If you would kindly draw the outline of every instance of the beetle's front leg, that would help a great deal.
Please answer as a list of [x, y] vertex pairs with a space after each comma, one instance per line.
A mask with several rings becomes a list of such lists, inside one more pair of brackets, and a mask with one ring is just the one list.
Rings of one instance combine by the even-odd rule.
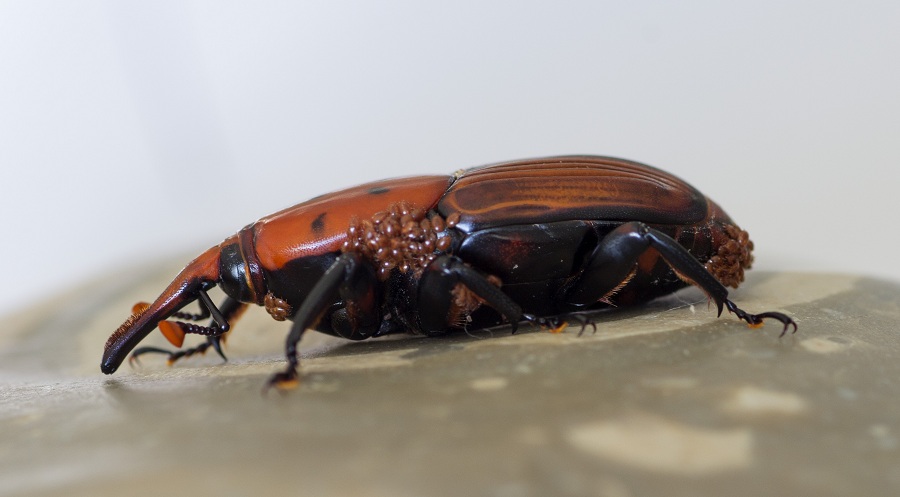
[[273, 375], [267, 383], [266, 389], [273, 387], [280, 389], [289, 389], [297, 386], [299, 360], [297, 354], [297, 346], [303, 334], [307, 329], [315, 327], [332, 304], [340, 299], [345, 303], [346, 314], [342, 326], [347, 328], [342, 332], [352, 339], [362, 339], [370, 330], [377, 330], [380, 324], [379, 304], [380, 288], [376, 273], [372, 265], [367, 263], [359, 253], [347, 252], [339, 256], [318, 282], [314, 286], [294, 316], [291, 330], [286, 340], [285, 351], [287, 366], [283, 372]]
[[179, 351], [173, 351], [151, 346], [140, 347], [134, 350], [128, 361], [132, 363], [138, 362], [138, 357], [148, 353], [169, 355], [167, 361], [170, 366], [179, 359], [205, 353], [211, 346], [225, 362], [227, 358], [221, 348], [221, 344], [224, 340], [224, 335], [230, 328], [231, 324], [239, 318], [248, 305], [228, 296], [218, 308], [211, 301], [205, 291], [201, 291], [198, 296], [202, 302], [200, 314], [192, 314], [181, 312], [174, 313], [172, 317], [196, 321], [212, 316], [213, 320], [208, 327], [177, 321], [164, 321], [159, 324], [160, 329], [173, 345], [180, 347], [186, 334], [198, 334], [207, 337], [206, 341], [194, 347]]
[[765, 312], [756, 315], [745, 312], [728, 299], [728, 290], [697, 261], [691, 253], [666, 234], [638, 222], [629, 222], [620, 226], [604, 237], [589, 256], [587, 264], [579, 277], [563, 289], [564, 300], [572, 305], [586, 306], [610, 297], [627, 284], [634, 274], [638, 258], [649, 249], [655, 249], [682, 280], [697, 286], [713, 299], [721, 316], [723, 306], [753, 327], [761, 326], [766, 318], [775, 319], [784, 325], [782, 336], [792, 325], [796, 333], [797, 325], [789, 316], [778, 312]]
[[197, 354], [204, 355], [211, 346], [223, 360], [227, 362], [227, 357], [225, 356], [221, 346], [224, 335], [216, 335], [214, 336], [206, 336], [207, 340], [193, 347], [182, 350], [169, 350], [152, 346], [148, 346], [140, 347], [134, 350], [129, 358], [129, 363], [134, 364], [140, 364], [139, 357], [149, 353], [167, 355], [167, 364], [170, 366], [180, 359], [190, 357]]

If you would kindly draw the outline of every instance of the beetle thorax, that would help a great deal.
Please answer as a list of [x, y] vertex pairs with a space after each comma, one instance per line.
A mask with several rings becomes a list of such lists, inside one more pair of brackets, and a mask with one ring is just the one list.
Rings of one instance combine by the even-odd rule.
[[386, 280], [395, 267], [403, 274], [410, 272], [419, 273], [441, 253], [450, 248], [451, 238], [445, 234], [446, 229], [454, 227], [459, 220], [459, 215], [451, 215], [446, 219], [432, 211], [428, 213], [404, 202], [400, 202], [391, 205], [387, 210], [376, 213], [369, 219], [352, 218], [347, 231], [347, 237], [342, 247], [342, 252], [358, 252], [377, 267], [379, 279]]

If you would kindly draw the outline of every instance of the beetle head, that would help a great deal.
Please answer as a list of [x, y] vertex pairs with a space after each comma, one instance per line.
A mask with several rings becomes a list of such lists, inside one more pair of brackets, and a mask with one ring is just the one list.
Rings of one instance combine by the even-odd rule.
[[253, 302], [259, 305], [263, 304], [267, 291], [267, 287], [259, 259], [256, 253], [254, 245], [254, 225], [251, 224], [243, 229], [237, 234], [226, 239], [220, 244], [218, 281], [221, 289], [228, 295], [241, 302]]
[[162, 322], [180, 309], [198, 298], [198, 293], [214, 286], [219, 278], [220, 251], [217, 246], [209, 249], [186, 266], [160, 296], [149, 306], [139, 305], [135, 307], [134, 312], [110, 337], [106, 344], [101, 364], [101, 371], [107, 375], [116, 371], [130, 351]]

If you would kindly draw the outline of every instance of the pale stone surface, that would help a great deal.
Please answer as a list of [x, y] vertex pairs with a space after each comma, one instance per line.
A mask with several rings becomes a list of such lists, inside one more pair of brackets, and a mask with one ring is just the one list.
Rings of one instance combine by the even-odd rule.
[[[729, 315], [718, 319], [701, 294], [693, 289], [648, 306], [597, 317], [598, 332], [579, 336], [576, 328], [559, 335], [527, 329], [512, 337], [504, 327], [437, 339], [406, 337], [351, 343], [311, 333], [302, 341], [302, 386], [286, 395], [260, 393], [267, 376], [282, 367], [281, 349], [289, 324], [273, 322], [261, 308], [248, 312], [229, 341], [227, 365], [212, 354], [167, 367], [161, 357], [145, 356], [139, 369], [126, 366], [112, 377], [99, 374], [99, 360], [106, 337], [121, 323], [134, 301], [154, 298], [178, 267], [150, 271], [139, 285], [108, 278], [5, 319], [0, 339], [0, 494], [63, 495], [254, 494], [404, 496], [433, 495], [521, 496], [770, 495], [900, 495], [900, 285], [841, 275], [754, 273], [734, 298], [747, 311], [782, 310], [798, 319], [800, 332], [780, 338], [776, 324], [752, 331]], [[165, 341], [155, 333], [151, 343], [165, 347]]]

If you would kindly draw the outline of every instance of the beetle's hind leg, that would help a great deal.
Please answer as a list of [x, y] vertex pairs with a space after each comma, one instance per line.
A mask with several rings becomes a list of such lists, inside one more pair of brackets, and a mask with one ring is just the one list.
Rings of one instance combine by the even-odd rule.
[[579, 337], [583, 335], [589, 326], [592, 330], [592, 333], [596, 333], [597, 329], [596, 323], [590, 317], [585, 315], [582, 313], [572, 313], [564, 316], [565, 319], [570, 322], [574, 322], [580, 325], [580, 328], [578, 334]]
[[763, 326], [765, 318], [776, 319], [785, 325], [780, 335], [781, 336], [785, 335], [789, 327], [793, 327], [792, 333], [797, 332], [797, 324], [787, 315], [779, 312], [771, 311], [765, 312], [758, 314], [750, 314], [737, 307], [731, 300], [725, 299], [725, 305], [729, 311], [734, 313], [738, 318], [747, 322], [750, 327], [754, 328]]
[[603, 238], [589, 256], [581, 274], [562, 290], [563, 301], [576, 306], [588, 306], [608, 298], [624, 286], [635, 273], [638, 258], [651, 248], [657, 251], [681, 279], [700, 288], [715, 302], [720, 316], [724, 307], [752, 327], [762, 326], [764, 319], [773, 319], [784, 324], [782, 335], [792, 326], [795, 333], [798, 325], [788, 316], [778, 312], [766, 312], [753, 315], [742, 310], [728, 298], [728, 291], [692, 254], [669, 236], [640, 222], [629, 222], [618, 227]]

